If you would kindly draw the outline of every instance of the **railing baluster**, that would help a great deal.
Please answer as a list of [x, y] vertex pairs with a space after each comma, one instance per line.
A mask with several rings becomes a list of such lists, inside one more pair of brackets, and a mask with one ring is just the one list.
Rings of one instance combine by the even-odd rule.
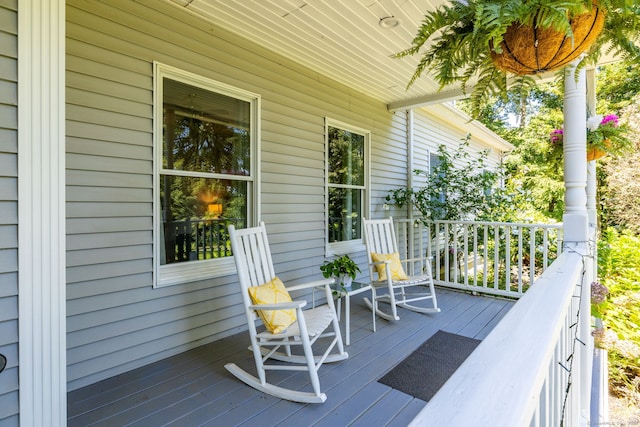
[[501, 244], [500, 237], [499, 226], [495, 224], [494, 229], [494, 289], [497, 290], [499, 289], [499, 252]]
[[449, 249], [450, 245], [449, 238], [449, 223], [444, 223], [444, 251], [445, 251], [444, 258], [445, 273], [444, 271], [445, 281], [450, 282], [450, 258], [449, 253], [450, 255]]
[[[408, 259], [421, 258], [424, 253], [429, 257], [432, 274], [439, 285], [499, 295], [518, 297], [526, 290], [560, 253], [560, 247], [556, 252], [549, 250], [549, 245], [556, 241], [561, 246], [561, 225], [557, 224], [550, 225], [461, 221], [432, 221], [419, 219], [403, 220], [396, 219], [396, 231], [398, 238], [398, 249]], [[220, 235], [214, 239], [217, 243], [216, 249], [221, 257], [226, 250], [223, 240], [224, 236]], [[408, 268], [425, 271], [425, 260], [411, 264]], [[537, 246], [537, 229], [541, 231], [541, 248]], [[525, 266], [529, 267], [529, 275], [525, 277]], [[517, 234], [517, 242], [512, 239], [513, 234]], [[217, 234], [217, 227], [209, 231]], [[529, 243], [525, 248], [525, 242], [528, 238]], [[488, 279], [493, 273], [493, 280]]]
[[523, 241], [524, 227], [519, 227], [518, 240], [518, 292], [521, 293], [523, 292], [523, 261], [524, 257], [523, 248]]
[[464, 261], [462, 271], [464, 285], [468, 286], [469, 284], [468, 272], [469, 258], [469, 235], [468, 224], [463, 224], [463, 237], [464, 241], [463, 248], [463, 257]]
[[473, 286], [476, 287], [478, 286], [478, 257], [478, 226], [474, 222], [473, 227], [473, 274], [474, 278], [473, 282]]
[[543, 269], [546, 269], [548, 265], [548, 234], [549, 230], [545, 227], [543, 230]]
[[483, 247], [484, 245], [483, 262], [484, 266], [483, 267], [483, 287], [486, 288], [488, 287], [488, 242], [489, 244], [488, 231], [489, 227], [486, 223], [483, 227], [484, 231], [484, 242]]
[[434, 225], [434, 229], [435, 247], [435, 254], [436, 260], [435, 264], [436, 270], [436, 278], [440, 279], [441, 275], [441, 268], [440, 263], [441, 265], [440, 242], [440, 223], [435, 221]]
[[535, 279], [535, 263], [536, 247], [535, 243], [536, 231], [536, 227], [531, 227], [530, 232], [530, 283], [529, 281], [530, 287], [534, 283]]
[[510, 261], [511, 251], [510, 253], [511, 228], [508, 224], [505, 227], [505, 291], [509, 292], [511, 291], [510, 268], [511, 268]]

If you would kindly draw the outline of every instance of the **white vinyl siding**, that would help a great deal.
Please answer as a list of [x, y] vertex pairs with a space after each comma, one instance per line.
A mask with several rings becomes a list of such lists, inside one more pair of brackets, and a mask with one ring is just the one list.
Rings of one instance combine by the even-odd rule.
[[[124, 1], [68, 0], [67, 11], [67, 303], [68, 387], [72, 390], [245, 329], [246, 325], [235, 272], [219, 277], [153, 290], [153, 64], [154, 60], [261, 96], [261, 146], [256, 158], [260, 166], [259, 219], [266, 222], [275, 269], [286, 285], [322, 277], [319, 268], [325, 258], [325, 164], [324, 117], [334, 117], [371, 132], [370, 191], [370, 216], [381, 217], [386, 191], [407, 184], [406, 114], [389, 112], [385, 105], [258, 46], [203, 21], [173, 4], [155, 0]], [[364, 268], [366, 260], [364, 251], [350, 254]], [[441, 127], [434, 132], [431, 143], [451, 131]], [[423, 118], [430, 127], [437, 118]]]
[[17, 162], [17, 1], [7, 1], [0, 4], [0, 353], [7, 357], [7, 367], [0, 375], [0, 425], [9, 427], [19, 425], [18, 336], [18, 254]]

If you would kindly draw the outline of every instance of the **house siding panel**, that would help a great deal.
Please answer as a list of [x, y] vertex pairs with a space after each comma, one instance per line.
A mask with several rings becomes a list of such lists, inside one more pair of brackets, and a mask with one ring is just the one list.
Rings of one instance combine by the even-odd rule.
[[[152, 97], [153, 61], [157, 61], [261, 95], [261, 219], [266, 222], [278, 275], [291, 284], [321, 277], [318, 266], [323, 262], [325, 249], [324, 210], [324, 121], [326, 116], [371, 131], [371, 216], [380, 217], [386, 213], [381, 209], [387, 190], [406, 184], [406, 114], [388, 112], [385, 105], [240, 38], [214, 27], [172, 4], [155, 0], [128, 1], [68, 0], [67, 9], [67, 297], [68, 389], [72, 390], [168, 356], [235, 333], [246, 327], [235, 275], [208, 280], [153, 289], [152, 204], [153, 141], [152, 128]], [[353, 255], [364, 263], [364, 252]]]
[[[445, 145], [450, 152], [460, 145], [467, 135], [467, 131], [461, 128], [453, 129], [450, 127], [445, 127], [433, 120], [433, 113], [430, 114], [428, 107], [421, 110], [417, 110], [414, 115], [414, 130], [416, 137], [414, 137], [414, 151], [412, 169], [417, 169], [428, 172], [429, 170], [429, 159], [430, 153], [436, 154], [440, 145]], [[471, 134], [470, 147], [472, 153], [472, 157], [477, 158], [480, 152], [491, 148], [480, 141]], [[494, 168], [500, 164], [502, 153], [492, 148], [487, 159], [487, 166]], [[426, 175], [413, 176], [414, 186], [426, 185]]]
[[19, 425], [18, 342], [18, 291], [17, 258], [18, 247], [17, 226], [17, 80], [17, 0], [0, 2], [0, 215], [0, 353], [7, 357], [7, 367], [0, 375], [0, 426], [15, 426]]

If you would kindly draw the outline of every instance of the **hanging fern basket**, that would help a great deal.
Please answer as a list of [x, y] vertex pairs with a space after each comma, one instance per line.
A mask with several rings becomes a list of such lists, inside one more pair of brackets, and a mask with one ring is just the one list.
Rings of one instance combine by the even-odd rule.
[[504, 36], [504, 40], [501, 44], [502, 53], [498, 53], [491, 49], [492, 59], [497, 68], [519, 75], [528, 75], [558, 69], [568, 64], [589, 48], [603, 29], [605, 18], [604, 10], [594, 6], [591, 11], [575, 16], [571, 19], [571, 25], [574, 36], [573, 38], [567, 36], [562, 32], [549, 28], [537, 28], [537, 17], [534, 21], [534, 26], [526, 26], [519, 24], [513, 24], [507, 30]]

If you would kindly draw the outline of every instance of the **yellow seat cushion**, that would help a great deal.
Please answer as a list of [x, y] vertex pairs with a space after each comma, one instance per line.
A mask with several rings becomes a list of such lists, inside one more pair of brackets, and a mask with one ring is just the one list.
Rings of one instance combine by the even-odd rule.
[[[381, 254], [372, 252], [371, 255], [373, 262], [380, 262], [389, 261], [389, 267], [391, 274], [391, 280], [405, 280], [409, 278], [405, 273], [399, 258], [399, 253], [395, 252], [390, 254]], [[375, 267], [378, 274], [378, 281], [386, 281], [387, 279], [386, 273], [385, 264], [376, 264]]]
[[[272, 280], [259, 286], [254, 286], [249, 288], [249, 295], [254, 305], [279, 303], [286, 302], [292, 302], [290, 295], [282, 282], [278, 277], [274, 277]], [[258, 313], [268, 331], [275, 334], [280, 333], [297, 320], [295, 309], [286, 309], [282, 310], [258, 310]]]

